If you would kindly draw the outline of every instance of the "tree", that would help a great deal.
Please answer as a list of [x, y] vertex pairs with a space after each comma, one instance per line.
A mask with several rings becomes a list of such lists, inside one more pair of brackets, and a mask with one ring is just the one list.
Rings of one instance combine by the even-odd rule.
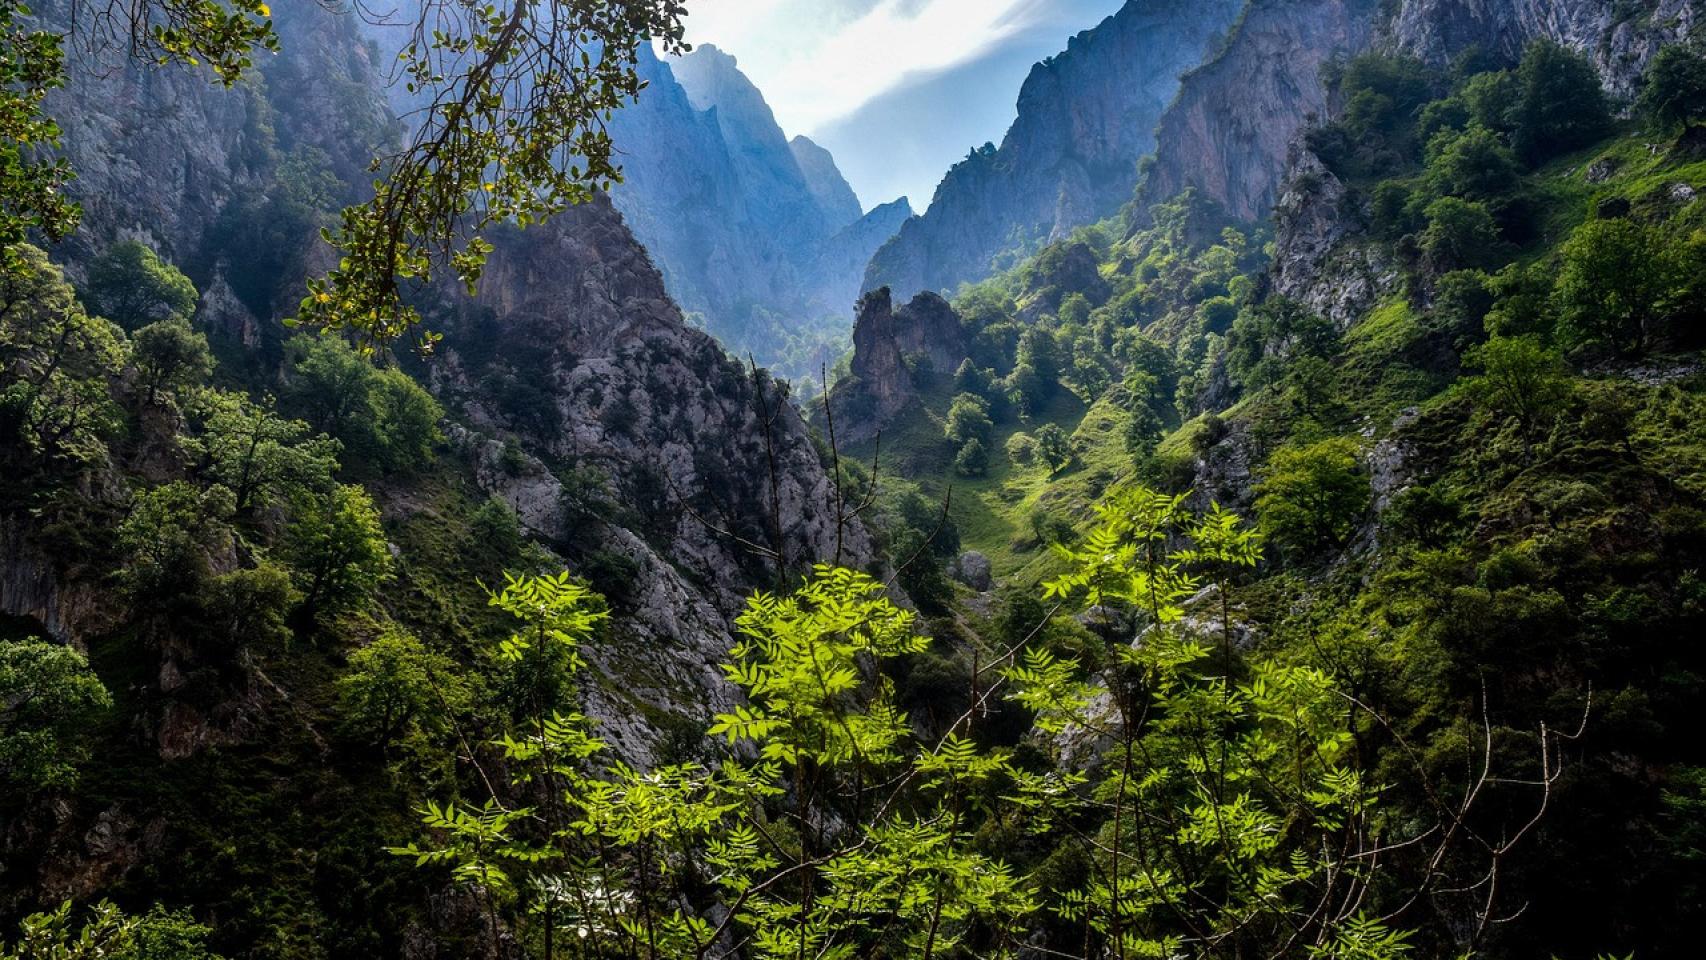
[[0, 781], [12, 791], [27, 794], [43, 789], [66, 787], [76, 780], [77, 766], [87, 757], [82, 742], [92, 715], [111, 706], [111, 698], [82, 655], [65, 645], [39, 640], [0, 640]]
[[1264, 536], [1300, 558], [1344, 544], [1367, 509], [1370, 495], [1369, 481], [1362, 466], [1359, 447], [1353, 438], [1334, 438], [1303, 446], [1284, 447], [1274, 453], [1256, 490], [1256, 509]]
[[1473, 126], [1461, 133], [1442, 133], [1429, 143], [1426, 179], [1435, 196], [1445, 196], [1477, 201], [1498, 201], [1510, 197], [1521, 183], [1521, 171], [1515, 157], [1499, 136], [1484, 127]]
[[217, 485], [202, 490], [180, 479], [137, 493], [128, 515], [118, 527], [117, 542], [127, 561], [122, 576], [126, 591], [141, 604], [152, 605], [166, 602], [197, 588], [210, 573], [209, 554], [229, 546], [231, 533], [228, 523], [235, 511], [234, 496], [227, 488]]
[[117, 323], [128, 332], [145, 324], [175, 317], [187, 319], [194, 313], [199, 296], [192, 282], [173, 265], [162, 260], [152, 249], [137, 241], [122, 241], [111, 246], [90, 265], [85, 293], [89, 308]]
[[394, 368], [376, 372], [369, 395], [369, 412], [381, 459], [387, 470], [407, 472], [432, 462], [434, 445], [442, 439], [438, 425], [443, 417], [443, 409], [430, 394], [405, 373]]
[[314, 429], [338, 439], [348, 446], [366, 424], [357, 420], [367, 412], [374, 371], [368, 359], [334, 336], [298, 335], [286, 343], [288, 363], [283, 399], [302, 415]]
[[1466, 354], [1465, 360], [1484, 371], [1468, 383], [1471, 394], [1507, 414], [1516, 418], [1525, 430], [1534, 428], [1542, 417], [1555, 409], [1569, 394], [1569, 372], [1560, 353], [1545, 346], [1536, 336], [1496, 337]]
[[1051, 475], [1058, 473], [1071, 464], [1076, 458], [1076, 454], [1066, 433], [1057, 425], [1050, 423], [1042, 426], [1034, 434], [1036, 455], [1049, 469]]
[[469, 706], [469, 692], [460, 667], [451, 659], [426, 648], [417, 638], [400, 628], [391, 627], [350, 656], [347, 670], [336, 683], [341, 725], [355, 737], [383, 746], [414, 735], [442, 735], [452, 715]]
[[151, 405], [161, 390], [177, 391], [200, 383], [213, 371], [213, 361], [206, 337], [192, 329], [187, 321], [179, 317], [172, 317], [143, 326], [133, 336], [132, 357], [147, 391], [146, 400]]
[[[73, 177], [68, 162], [59, 155], [61, 129], [42, 109], [48, 92], [64, 85], [62, 38], [51, 31], [26, 29], [18, 23], [31, 13], [21, 0], [0, 0], [0, 255], [9, 261], [13, 246], [22, 243], [32, 230], [38, 230], [50, 240], [57, 241], [73, 230], [81, 213], [77, 205], [66, 198], [64, 186]], [[0, 268], [11, 268], [7, 261]]]
[[1658, 228], [1627, 218], [1588, 221], [1576, 229], [1562, 247], [1553, 299], [1563, 333], [1573, 345], [1603, 344], [1624, 355], [1639, 354], [1659, 332], [1672, 298], [1684, 283], [1684, 269], [1678, 250]]
[[1663, 125], [1684, 126], [1706, 118], [1706, 55], [1699, 50], [1683, 44], [1670, 44], [1662, 48], [1649, 64], [1639, 98], [1639, 109], [1654, 121]]
[[1458, 270], [1492, 268], [1510, 249], [1501, 238], [1497, 224], [1485, 205], [1448, 196], [1434, 201], [1426, 208], [1427, 225], [1419, 239], [1419, 245], [1429, 270], [1436, 275]]
[[292, 578], [302, 597], [302, 609], [307, 616], [344, 609], [365, 600], [391, 576], [391, 557], [380, 523], [379, 512], [364, 489], [351, 485], [338, 485], [325, 497], [299, 496], [293, 508], [293, 518], [279, 545], [279, 554], [291, 568]]
[[112, 384], [123, 370], [127, 353], [122, 331], [104, 319], [88, 315], [77, 302], [60, 269], [37, 248], [22, 244], [7, 251], [8, 267], [0, 271], [0, 369], [6, 374], [0, 386], [0, 455], [26, 454], [36, 463], [85, 464], [105, 457], [104, 440], [117, 425], [117, 409], [111, 398]]
[[954, 469], [957, 474], [966, 477], [980, 477], [987, 473], [989, 462], [987, 447], [982, 440], [973, 438], [961, 445], [954, 460]]
[[221, 484], [233, 492], [238, 515], [249, 513], [262, 493], [279, 498], [300, 491], [322, 491], [328, 488], [337, 466], [338, 443], [323, 436], [313, 437], [306, 422], [280, 418], [266, 405], [256, 403], [239, 394], [210, 390], [198, 392], [190, 405], [192, 433], [183, 443], [195, 460], [194, 470], [208, 482]]
[[1517, 98], [1513, 112], [1514, 129], [1512, 140], [1519, 155], [1532, 166], [1554, 155], [1583, 147], [1608, 135], [1612, 128], [1612, 114], [1598, 74], [1585, 56], [1544, 38], [1529, 44], [1517, 69]]
[[1034, 460], [1036, 453], [1036, 444], [1034, 439], [1030, 434], [1020, 431], [1009, 436], [1003, 448], [1010, 462], [1021, 465], [1030, 465]]
[[962, 446], [973, 439], [985, 444], [989, 439], [994, 426], [988, 414], [988, 403], [978, 396], [967, 392], [954, 396], [949, 408], [944, 429], [946, 438]]

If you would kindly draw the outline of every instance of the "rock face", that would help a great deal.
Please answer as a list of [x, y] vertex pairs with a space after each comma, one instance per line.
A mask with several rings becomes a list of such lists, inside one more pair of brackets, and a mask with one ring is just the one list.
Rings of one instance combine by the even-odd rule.
[[[590, 708], [627, 754], [645, 759], [660, 732], [643, 718], [663, 712], [700, 719], [730, 704], [731, 691], [717, 668], [732, 641], [728, 622], [753, 588], [775, 584], [777, 565], [740, 541], [778, 551], [791, 571], [822, 560], [863, 567], [875, 559], [869, 536], [855, 521], [837, 526], [833, 489], [800, 416], [777, 381], [749, 375], [705, 333], [689, 328], [665, 291], [662, 278], [609, 201], [599, 197], [540, 228], [500, 235], [477, 298], [465, 304], [467, 321], [448, 328], [446, 358], [433, 386], [471, 425], [454, 439], [473, 460], [480, 485], [511, 503], [530, 529], [545, 540], [624, 556], [634, 573], [615, 642], [587, 652], [611, 682], [589, 686]], [[520, 409], [501, 400], [505, 384], [528, 381], [546, 406]], [[576, 484], [595, 476], [605, 488], [603, 507], [577, 501]], [[504, 454], [507, 436], [525, 452], [519, 463]]]
[[849, 224], [861, 218], [863, 209], [854, 191], [842, 175], [829, 151], [803, 135], [789, 140], [789, 148], [805, 179], [807, 186], [820, 208], [828, 212], [832, 223]]
[[1221, 204], [1236, 220], [1265, 220], [1277, 197], [1290, 142], [1312, 117], [1325, 113], [1328, 99], [1320, 68], [1331, 59], [1360, 52], [1373, 41], [1379, 13], [1375, 0], [1253, 0], [1219, 55], [1183, 79], [1177, 98], [1160, 120], [1155, 158], [1137, 198], [1140, 212], [1191, 187]]
[[801, 136], [788, 141], [759, 90], [739, 70], [735, 59], [708, 44], [680, 59], [665, 64], [646, 53], [640, 68], [649, 85], [634, 104], [618, 112], [609, 126], [624, 168], [624, 181], [612, 191], [612, 200], [659, 265], [671, 296], [736, 353], [753, 353], [761, 363], [775, 362], [788, 341], [825, 330], [846, 331], [866, 263], [904, 218], [889, 204], [866, 215], [827, 151]]
[[[1194, 110], [1178, 118], [1171, 111], [1162, 129], [1191, 129], [1195, 140], [1164, 144], [1145, 192], [1161, 197], [1175, 182], [1189, 182], [1230, 203], [1257, 206], [1269, 190], [1277, 191], [1275, 253], [1271, 276], [1276, 292], [1297, 300], [1344, 328], [1397, 288], [1397, 273], [1363, 235], [1364, 218], [1345, 188], [1304, 145], [1294, 122], [1285, 154], [1274, 154], [1274, 140], [1286, 125], [1270, 119], [1287, 115], [1277, 107], [1259, 112], [1238, 102], [1231, 111]], [[1408, 53], [1441, 67], [1475, 44], [1514, 61], [1531, 40], [1548, 39], [1584, 52], [1593, 61], [1608, 91], [1623, 98], [1635, 92], [1647, 62], [1662, 45], [1691, 35], [1702, 18], [1700, 0], [1662, 0], [1650, 11], [1624, 17], [1615, 4], [1576, 0], [1514, 0], [1477, 4], [1462, 0], [1404, 0], [1386, 21], [1369, 31], [1345, 17], [1350, 12], [1337, 2], [1284, 3], [1258, 0], [1228, 51], [1253, 64], [1268, 60], [1292, 60], [1273, 29], [1266, 40], [1247, 32], [1257, 23], [1290, 24], [1294, 42], [1304, 41], [1300, 25], [1310, 21], [1338, 55], [1376, 48]], [[1219, 64], [1190, 77], [1175, 111], [1185, 111], [1188, 97], [1210, 104], [1218, 94], [1208, 86]], [[1332, 111], [1324, 90], [1295, 76], [1290, 89], [1324, 116]], [[1267, 129], [1267, 134], [1243, 139], [1248, 149], [1227, 149], [1226, 144], [1239, 142], [1239, 130]], [[1229, 77], [1215, 82], [1243, 88], [1250, 81]], [[1603, 179], [1611, 170], [1590, 168], [1585, 175]]]
[[1180, 76], [1205, 60], [1236, 17], [1243, 0], [1131, 0], [1114, 15], [1072, 39], [1064, 52], [1035, 66], [1020, 91], [1017, 118], [997, 150], [992, 144], [974, 151], [944, 177], [926, 214], [911, 221], [874, 257], [863, 281], [867, 291], [888, 285], [901, 300], [923, 290], [951, 292], [963, 282], [980, 280], [1051, 239], [1118, 211], [1137, 183], [1139, 160], [1155, 148], [1155, 124], [1178, 89]]
[[1529, 41], [1543, 37], [1584, 52], [1593, 60], [1609, 92], [1623, 99], [1635, 93], [1646, 64], [1662, 45], [1690, 36], [1702, 19], [1703, 7], [1697, 0], [1665, 0], [1631, 5], [1593, 0], [1508, 0], [1491, 4], [1467, 0], [1405, 0], [1388, 28], [1388, 44], [1435, 64], [1445, 65], [1457, 54], [1474, 45], [1514, 60]]
[[947, 302], [935, 293], [921, 293], [899, 309], [893, 309], [890, 290], [882, 287], [861, 297], [853, 337], [855, 343], [850, 378], [838, 383], [831, 397], [838, 439], [857, 442], [875, 435], [915, 399], [921, 378], [951, 375], [967, 354], [967, 338], [960, 319]]

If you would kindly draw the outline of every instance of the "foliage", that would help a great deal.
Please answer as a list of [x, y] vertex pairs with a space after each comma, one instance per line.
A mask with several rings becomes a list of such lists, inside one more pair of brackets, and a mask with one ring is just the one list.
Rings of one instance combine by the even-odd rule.
[[962, 446], [974, 440], [984, 444], [990, 440], [994, 425], [989, 415], [989, 404], [980, 396], [969, 393], [961, 393], [954, 397], [949, 407], [944, 430], [947, 439]]
[[1684, 125], [1706, 119], [1706, 54], [1682, 44], [1664, 46], [1649, 63], [1639, 98], [1639, 108], [1648, 116], [1659, 123], [1669, 125]]
[[110, 706], [111, 698], [82, 655], [66, 646], [42, 640], [0, 640], [0, 779], [15, 796], [71, 785], [87, 752], [82, 743], [91, 715]]
[[88, 315], [76, 302], [61, 270], [36, 248], [21, 244], [8, 251], [9, 268], [0, 271], [0, 368], [7, 374], [0, 388], [0, 437], [9, 456], [24, 455], [44, 464], [86, 464], [105, 455], [103, 440], [116, 427], [117, 410], [111, 396], [110, 382], [124, 366], [127, 352], [122, 332], [108, 321]]
[[307, 423], [280, 418], [269, 407], [238, 394], [203, 389], [188, 404], [193, 433], [184, 440], [185, 449], [193, 456], [193, 470], [208, 482], [221, 484], [234, 493], [236, 511], [243, 515], [255, 507], [257, 498], [263, 495], [276, 502], [303, 491], [325, 491], [331, 487], [331, 477], [337, 466], [338, 443], [323, 436], [312, 437]]
[[[50, 240], [60, 239], [74, 229], [80, 215], [79, 207], [65, 197], [64, 187], [74, 175], [65, 159], [54, 155], [60, 145], [61, 129], [42, 107], [49, 92], [64, 85], [62, 37], [47, 30], [32, 30], [19, 22], [30, 18], [32, 10], [20, 0], [0, 0], [0, 252], [9, 262], [13, 247], [23, 242], [32, 230], [38, 230]], [[0, 263], [0, 269], [11, 269], [11, 262]]]
[[1516, 72], [1517, 99], [1513, 109], [1515, 126], [1511, 140], [1518, 154], [1532, 164], [1545, 157], [1574, 150], [1608, 135], [1612, 125], [1611, 110], [1597, 73], [1585, 56], [1549, 40], [1536, 40], [1527, 47]]
[[121, 582], [139, 604], [148, 605], [192, 591], [210, 574], [208, 554], [230, 547], [231, 533], [228, 524], [236, 510], [232, 491], [217, 484], [202, 490], [184, 481], [173, 481], [137, 493], [128, 515], [118, 527], [117, 542], [127, 561]]
[[407, 737], [442, 735], [453, 716], [468, 709], [470, 693], [458, 663], [425, 647], [419, 640], [401, 628], [389, 628], [350, 656], [348, 670], [337, 680], [340, 722], [351, 735], [382, 746]]
[[87, 304], [95, 312], [117, 323], [128, 332], [150, 323], [173, 318], [189, 319], [195, 311], [199, 295], [191, 281], [173, 265], [162, 260], [151, 248], [137, 241], [121, 241], [110, 246], [90, 264], [84, 293]]
[[1076, 454], [1066, 433], [1055, 424], [1048, 423], [1037, 429], [1033, 435], [1035, 443], [1035, 455], [1053, 474], [1063, 470], [1075, 460]]
[[173, 317], [151, 323], [138, 329], [133, 336], [132, 357], [147, 391], [147, 400], [151, 405], [161, 391], [176, 393], [204, 381], [213, 370], [213, 361], [206, 337], [192, 329], [185, 319]]
[[681, 0], [577, 0], [544, 10], [523, 1], [462, 10], [442, 20], [434, 3], [422, 7], [422, 24], [400, 55], [404, 87], [425, 102], [409, 145], [389, 163], [369, 202], [347, 208], [328, 236], [343, 252], [339, 265], [311, 284], [300, 309], [301, 320], [382, 341], [404, 334], [420, 320], [401, 295], [407, 282], [428, 282], [443, 268], [472, 290], [493, 247], [482, 233], [497, 224], [538, 224], [571, 204], [584, 202], [620, 179], [615, 150], [604, 125], [613, 111], [635, 98], [643, 84], [636, 70], [642, 49], [658, 43], [666, 53], [684, 53]]
[[20, 924], [21, 940], [9, 947], [0, 941], [0, 960], [221, 960], [205, 946], [210, 929], [197, 923], [185, 913], [167, 911], [157, 906], [141, 917], [125, 914], [109, 901], [102, 901], [92, 906], [80, 927], [73, 924], [73, 904], [68, 900], [55, 909], [26, 916]]
[[289, 563], [305, 611], [310, 614], [339, 610], [365, 600], [393, 575], [391, 557], [380, 523], [378, 511], [364, 488], [337, 484], [326, 497], [298, 497], [293, 506], [294, 519], [284, 533], [278, 552]]
[[1441, 197], [1426, 208], [1427, 225], [1420, 235], [1419, 245], [1430, 271], [1438, 273], [1469, 269], [1484, 269], [1496, 265], [1506, 252], [1506, 245], [1501, 241], [1498, 227], [1491, 214], [1483, 204], [1462, 200], [1455, 197]]
[[1688, 266], [1682, 256], [1683, 250], [1659, 229], [1630, 219], [1593, 220], [1578, 227], [1561, 249], [1561, 262], [1554, 294], [1559, 325], [1570, 343], [1603, 345], [1623, 354], [1638, 353], [1661, 335], [1661, 325], [1673, 309], [1672, 296], [1681, 284]]
[[1466, 354], [1466, 360], [1482, 369], [1483, 373], [1468, 384], [1471, 393], [1496, 409], [1516, 418], [1526, 428], [1532, 429], [1548, 414], [1556, 411], [1569, 394], [1568, 370], [1560, 353], [1531, 336], [1508, 338], [1496, 337]]
[[315, 428], [339, 440], [347, 451], [370, 458], [388, 472], [410, 472], [431, 462], [443, 411], [435, 399], [406, 374], [397, 368], [377, 369], [364, 355], [336, 337], [301, 335], [285, 344], [290, 363], [283, 399]]
[[1307, 559], [1344, 542], [1354, 530], [1369, 504], [1369, 485], [1356, 440], [1349, 438], [1334, 438], [1303, 446], [1285, 447], [1275, 452], [1257, 489], [1256, 506], [1263, 535], [1299, 559]]
[[954, 459], [954, 471], [962, 476], [971, 477], [983, 476], [989, 469], [989, 456], [987, 448], [982, 440], [974, 438], [961, 445]]

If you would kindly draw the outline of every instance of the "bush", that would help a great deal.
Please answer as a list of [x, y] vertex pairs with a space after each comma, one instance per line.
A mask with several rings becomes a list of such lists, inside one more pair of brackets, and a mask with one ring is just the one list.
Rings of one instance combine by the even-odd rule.
[[1369, 505], [1370, 490], [1357, 443], [1353, 438], [1335, 438], [1304, 446], [1283, 448], [1275, 452], [1257, 489], [1256, 506], [1261, 528], [1271, 541], [1300, 560], [1312, 553], [1342, 545], [1349, 537]]
[[1036, 451], [1036, 441], [1031, 435], [1021, 431], [1010, 436], [1005, 443], [1004, 448], [1009, 461], [1015, 464], [1028, 466], [1034, 462]]
[[963, 446], [972, 441], [986, 443], [989, 439], [994, 426], [990, 416], [987, 402], [975, 394], [961, 393], [954, 397], [947, 414], [944, 432], [947, 439]]

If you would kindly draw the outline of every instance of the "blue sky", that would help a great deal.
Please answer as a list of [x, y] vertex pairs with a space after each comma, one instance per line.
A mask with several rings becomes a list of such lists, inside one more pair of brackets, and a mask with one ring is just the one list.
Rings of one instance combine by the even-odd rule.
[[944, 171], [973, 147], [999, 139], [1011, 121], [1019, 88], [1032, 63], [1063, 50], [1068, 36], [1094, 25], [1121, 5], [1122, 0], [700, 0], [688, 3], [687, 34], [694, 43], [713, 43], [738, 59], [741, 68], [763, 91], [787, 135], [806, 134], [828, 148], [867, 208], [905, 194], [922, 211]]

